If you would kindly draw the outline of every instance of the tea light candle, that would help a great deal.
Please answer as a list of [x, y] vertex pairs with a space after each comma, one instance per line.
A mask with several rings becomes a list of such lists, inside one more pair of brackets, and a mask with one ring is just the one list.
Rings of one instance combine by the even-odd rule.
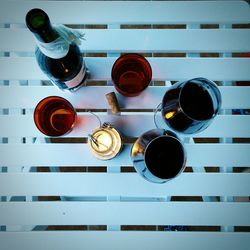
[[95, 157], [102, 160], [106, 160], [114, 158], [120, 151], [122, 147], [122, 140], [120, 135], [118, 131], [109, 124], [105, 123], [101, 126], [101, 127], [95, 130], [90, 137], [90, 139], [88, 142], [91, 150]]

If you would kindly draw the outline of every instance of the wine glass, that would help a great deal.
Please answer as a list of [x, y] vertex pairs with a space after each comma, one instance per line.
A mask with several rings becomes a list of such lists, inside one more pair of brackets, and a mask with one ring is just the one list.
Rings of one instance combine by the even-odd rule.
[[221, 95], [217, 85], [213, 82], [205, 78], [196, 78], [186, 81], [182, 82], [178, 82], [171, 86], [166, 92], [163, 98], [161, 105], [161, 112], [163, 119], [168, 126], [175, 131], [184, 133], [189, 134], [196, 133], [202, 131], [208, 127], [218, 113], [221, 106]]
[[142, 134], [142, 135], [136, 140], [131, 149], [131, 158], [134, 166], [137, 172], [148, 181], [156, 183], [164, 183], [174, 178], [184, 171], [186, 162], [186, 152], [183, 144], [180, 140], [175, 133], [162, 129], [152, 129]]

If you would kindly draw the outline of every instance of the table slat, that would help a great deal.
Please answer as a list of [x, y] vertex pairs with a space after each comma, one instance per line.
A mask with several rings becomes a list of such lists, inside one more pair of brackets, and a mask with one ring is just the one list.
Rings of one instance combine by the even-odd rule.
[[[246, 137], [250, 137], [250, 116], [244, 115], [218, 115], [208, 128], [202, 132], [192, 136], [199, 138], [200, 137]], [[114, 116], [103, 113], [94, 113], [98, 115], [102, 122], [109, 122], [114, 126], [116, 126], [123, 135], [137, 137], [146, 131], [154, 128], [153, 113], [137, 113], [127, 114], [122, 113], [122, 116]], [[44, 135], [36, 128], [33, 118], [33, 115], [0, 115], [0, 136], [5, 137], [40, 137]], [[85, 113], [78, 113], [76, 125], [72, 131], [64, 136], [62, 137], [87, 137], [98, 124], [96, 117]], [[161, 127], [166, 127], [163, 121], [159, 118], [156, 123]]]
[[[54, 22], [62, 23], [83, 24], [94, 24], [113, 23], [120, 24], [124, 23], [135, 24], [154, 23], [159, 24], [172, 23], [176, 24], [181, 23], [240, 23], [248, 23], [250, 19], [249, 11], [249, 7], [245, 1], [232, 1], [228, 2], [220, 1], [208, 1], [204, 2], [200, 1], [193, 2], [179, 1], [171, 1], [167, 2], [157, 1], [152, 2], [146, 1], [125, 1], [121, 2], [107, 1], [94, 1], [96, 2], [86, 1], [82, 2], [78, 1], [72, 1], [68, 2], [64, 1], [21, 1], [3, 1], [0, 13], [0, 23], [23, 23], [25, 16], [29, 9], [34, 8], [41, 8], [46, 11]], [[60, 11], [57, 10], [60, 5]], [[11, 16], [7, 13], [13, 13]]]
[[30, 196], [121, 196], [138, 197], [181, 196], [250, 196], [250, 175], [246, 173], [183, 173], [176, 178], [164, 184], [157, 184], [149, 182], [142, 178], [139, 174], [135, 173], [73, 173], [0, 173], [0, 195], [5, 196], [21, 196], [25, 195]]
[[250, 203], [242, 203], [202, 202], [7, 202], [5, 203], [0, 203], [0, 220], [2, 225], [105, 225], [109, 224], [114, 225], [175, 225], [212, 226], [216, 225], [223, 226], [250, 226], [250, 216], [248, 216], [250, 208]]
[[[89, 146], [87, 144], [73, 143], [53, 143], [51, 144], [4, 144], [0, 144], [0, 165], [5, 166], [13, 165], [15, 166], [19, 165], [44, 166], [101, 166], [105, 165], [110, 166], [131, 166], [130, 151], [132, 146], [128, 145], [125, 145], [121, 153], [113, 159], [104, 162], [94, 157], [90, 152]], [[187, 152], [187, 165], [220, 166], [249, 166], [250, 162], [250, 144], [246, 143], [242, 144], [223, 144], [207, 143], [203, 144], [199, 143], [200, 144], [185, 144]], [[10, 153], [10, 151], [14, 153], [15, 157]]]
[[154, 232], [122, 231], [118, 232], [78, 231], [53, 231], [51, 232], [0, 232], [0, 240], [2, 245], [5, 246], [4, 250], [22, 249], [31, 250], [65, 250], [69, 249], [69, 246], [75, 250], [89, 249], [90, 250], [99, 250], [100, 246], [104, 246], [108, 249], [113, 250], [127, 249], [150, 250], [165, 250], [167, 245], [174, 250], [182, 250], [184, 245], [188, 249], [219, 250], [223, 249], [232, 250], [238, 249], [245, 250], [249, 250], [249, 233], [212, 232]]
[[[18, 166], [16, 165], [53, 166], [101, 166], [105, 165], [110, 166], [131, 166], [130, 154], [131, 146], [126, 144], [120, 154], [111, 160], [104, 162], [94, 157], [90, 152], [89, 146], [87, 144], [73, 143], [67, 143], [59, 144], [53, 143], [51, 144], [38, 144], [34, 145], [22, 144], [0, 144], [0, 165], [5, 166], [13, 165]], [[196, 165], [211, 166], [249, 166], [250, 162], [250, 144], [246, 143], [242, 144], [223, 144], [207, 143], [203, 144], [199, 143], [200, 144], [185, 144], [187, 152], [187, 165], [196, 166]], [[15, 153], [15, 157], [9, 153], [11, 152]]]
[[[190, 29], [186, 30], [178, 29], [86, 29], [81, 31], [85, 33], [86, 41], [82, 42], [81, 47], [82, 52], [104, 52], [108, 53], [115, 52], [184, 52], [186, 53], [191, 52], [246, 52], [250, 51], [250, 29], [227, 29], [223, 30], [217, 29]], [[28, 29], [11, 29], [1, 28], [0, 30], [1, 44], [0, 51], [15, 52], [34, 52], [35, 42], [33, 36]], [[133, 39], [128, 39], [129, 37], [133, 37]]]
[[[113, 86], [93, 86], [83, 87], [74, 93], [69, 93], [63, 92], [54, 86], [0, 86], [0, 91], [1, 95], [0, 102], [0, 107], [5, 108], [34, 108], [41, 99], [51, 95], [61, 96], [70, 101], [75, 108], [88, 109], [105, 109], [110, 108], [104, 95], [115, 90]], [[155, 109], [162, 99], [168, 87], [162, 87], [157, 86], [153, 87], [149, 87], [137, 97], [126, 98], [117, 93], [118, 100], [121, 108], [132, 109]], [[250, 108], [249, 96], [250, 98], [250, 87], [248, 86], [241, 87], [229, 86], [219, 87], [222, 95], [222, 109], [239, 108], [245, 109]]]
[[[147, 58], [151, 65], [153, 74], [153, 80], [184, 80], [202, 76], [209, 79], [218, 81], [225, 80], [232, 80], [245, 81], [250, 80], [250, 59], [246, 58]], [[1, 73], [0, 78], [3, 80], [9, 79], [10, 80], [48, 80], [48, 78], [39, 68], [35, 58], [25, 57], [2, 57], [0, 60], [0, 65]], [[111, 71], [113, 64], [117, 58], [112, 57], [108, 58], [94, 58], [86, 57], [84, 60], [91, 73], [91, 80], [111, 80]], [[13, 69], [15, 69], [15, 74], [13, 74]]]

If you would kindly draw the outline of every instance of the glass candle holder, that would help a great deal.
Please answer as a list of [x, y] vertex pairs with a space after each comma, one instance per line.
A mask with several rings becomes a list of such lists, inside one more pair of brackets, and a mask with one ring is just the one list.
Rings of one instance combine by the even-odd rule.
[[112, 72], [111, 74], [114, 85], [117, 91], [124, 96], [129, 97], [137, 96], [148, 86], [151, 81], [152, 77], [152, 70], [150, 65], [148, 61], [142, 56], [138, 54], [132, 53], [128, 53], [130, 54], [125, 54], [119, 57], [115, 62], [112, 68]]
[[34, 121], [38, 129], [44, 134], [48, 136], [61, 136], [71, 131], [75, 123], [76, 119], [76, 112], [73, 106], [65, 99], [61, 97], [55, 96], [49, 96], [40, 101], [37, 105], [34, 112]]
[[93, 131], [93, 132], [89, 137], [88, 143], [91, 151], [95, 157], [101, 160], [108, 160], [113, 158], [119, 154], [123, 146], [122, 139], [121, 135], [118, 130], [108, 123], [104, 123], [103, 125]]

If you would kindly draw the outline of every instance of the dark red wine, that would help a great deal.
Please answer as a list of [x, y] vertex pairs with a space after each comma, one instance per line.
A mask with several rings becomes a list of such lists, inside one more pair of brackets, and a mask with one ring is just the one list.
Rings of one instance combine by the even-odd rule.
[[132, 54], [126, 54], [118, 58], [114, 64], [112, 70], [112, 78], [114, 85], [118, 92], [125, 96], [135, 96], [141, 93], [149, 84], [151, 80], [152, 74], [151, 66], [147, 60], [143, 56], [136, 54], [130, 53]]
[[208, 127], [214, 117], [218, 113], [221, 103], [221, 96], [219, 91], [215, 84], [208, 80], [204, 78], [196, 78], [186, 82], [182, 82], [176, 83], [166, 91], [162, 101], [162, 114], [163, 118], [167, 125], [173, 129], [177, 131], [190, 134], [198, 132], [203, 130]]
[[181, 89], [182, 88], [175, 88], [173, 85], [173, 88], [169, 89], [165, 94], [162, 101], [162, 115], [165, 122], [173, 129], [181, 132], [190, 131], [190, 126], [191, 128], [193, 124], [195, 122], [183, 113], [179, 106], [179, 96]]
[[27, 13], [26, 18], [26, 25], [34, 35], [36, 39], [38, 46], [35, 53], [38, 64], [41, 69], [56, 86], [63, 90], [70, 90], [70, 91], [78, 89], [79, 87], [83, 85], [87, 77], [87, 73], [85, 65], [79, 48], [77, 44], [73, 42], [69, 42], [65, 37], [62, 32], [59, 32], [59, 29], [54, 28], [51, 24], [48, 16], [43, 10], [39, 9], [32, 9]]
[[212, 118], [214, 113], [212, 98], [206, 88], [205, 88], [200, 85], [195, 84], [191, 82], [184, 86], [181, 92], [180, 99], [180, 105], [185, 113], [193, 119], [198, 120], [206, 120]]
[[66, 99], [60, 97], [52, 96], [46, 98], [39, 102], [35, 109], [34, 116], [34, 120], [37, 127], [40, 131], [46, 135], [51, 136], [59, 136], [65, 134], [71, 130], [73, 126], [76, 119], [76, 113], [73, 107]]
[[152, 174], [162, 179], [169, 179], [174, 177], [180, 172], [184, 165], [185, 157], [184, 149], [180, 142], [176, 139], [172, 137], [160, 136], [149, 143], [146, 149], [145, 154], [145, 162], [148, 168]]

